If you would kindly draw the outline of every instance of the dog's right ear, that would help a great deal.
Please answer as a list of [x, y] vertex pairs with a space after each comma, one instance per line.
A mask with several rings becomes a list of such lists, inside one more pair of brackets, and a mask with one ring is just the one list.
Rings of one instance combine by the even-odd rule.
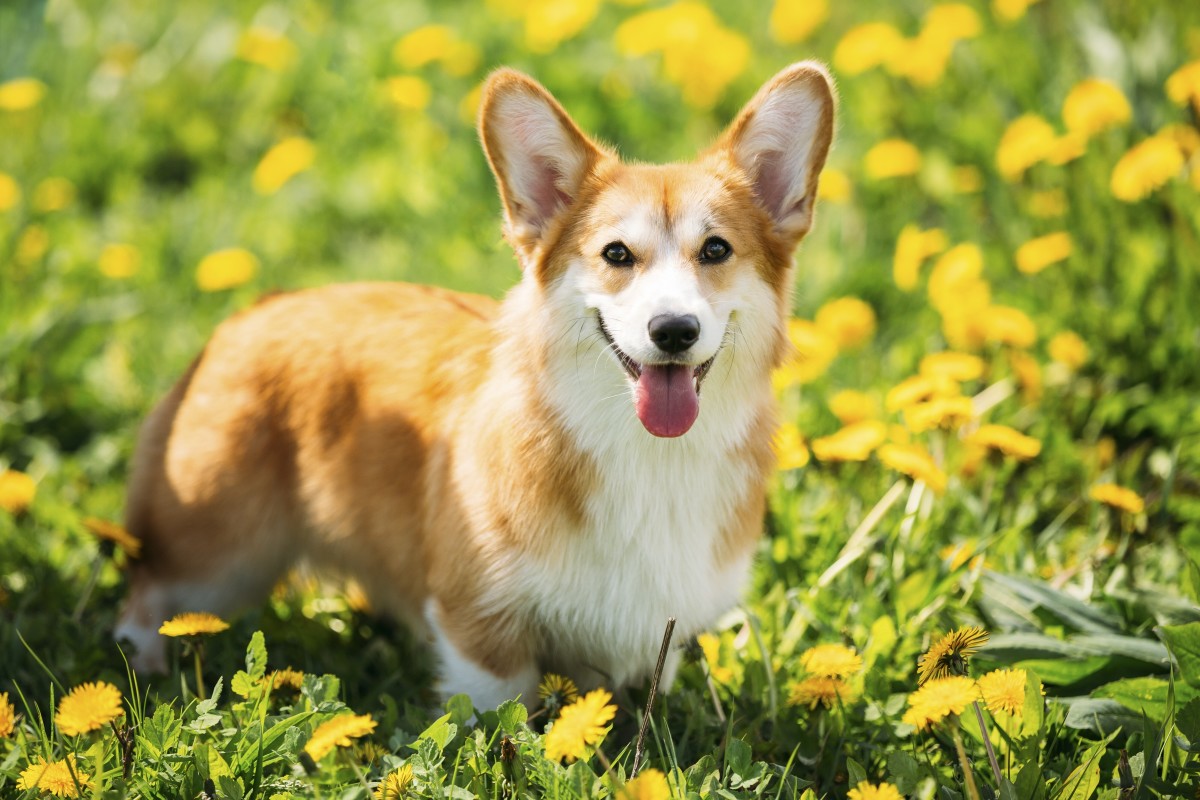
[[585, 178], [598, 161], [608, 155], [585, 136], [549, 92], [529, 76], [512, 69], [501, 69], [492, 73], [483, 85], [479, 118], [479, 132], [487, 158], [496, 177], [506, 217], [506, 233], [524, 267], [534, 255], [544, 235], [560, 214], [572, 205]]

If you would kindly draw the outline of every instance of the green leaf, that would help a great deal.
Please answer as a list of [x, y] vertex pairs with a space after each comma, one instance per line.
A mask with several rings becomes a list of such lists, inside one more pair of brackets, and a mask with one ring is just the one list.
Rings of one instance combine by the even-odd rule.
[[1071, 644], [1089, 654], [1108, 657], [1121, 656], [1164, 667], [1170, 663], [1170, 655], [1161, 642], [1136, 637], [1113, 634], [1104, 635], [1082, 635], [1071, 637]]
[[1194, 560], [1188, 558], [1188, 570], [1189, 582], [1188, 580], [1189, 596], [1193, 602], [1200, 604], [1200, 565]]
[[1103, 698], [1074, 698], [1059, 700], [1067, 702], [1068, 710], [1064, 723], [1069, 728], [1095, 731], [1105, 735], [1121, 728], [1128, 733], [1140, 730], [1141, 716], [1114, 700]]
[[1069, 686], [1101, 670], [1110, 663], [1110, 659], [1102, 656], [1093, 656], [1079, 660], [1055, 659], [1032, 659], [1016, 662], [1014, 667], [1036, 672], [1044, 682], [1056, 686]]
[[474, 709], [470, 697], [465, 694], [456, 694], [446, 701], [445, 707], [450, 717], [450, 721], [457, 726], [464, 726], [474, 715]]
[[[1160, 723], [1166, 719], [1170, 684], [1167, 680], [1151, 677], [1141, 677], [1115, 681], [1104, 685], [1092, 692], [1092, 696], [1112, 699], [1135, 712], [1143, 713], [1151, 720]], [[1176, 686], [1176, 692], [1179, 700], [1185, 702], [1197, 697], [1197, 691], [1186, 686]]]
[[1042, 582], [1016, 576], [986, 571], [985, 576], [985, 591], [987, 584], [997, 584], [1037, 607], [1043, 608], [1078, 630], [1098, 634], [1112, 633], [1120, 629], [1120, 620], [1112, 613], [1084, 603]]
[[848, 786], [852, 788], [857, 786], [861, 783], [867, 781], [867, 775], [865, 770], [862, 765], [853, 758], [847, 757], [846, 762], [848, 777]]
[[231, 775], [221, 775], [214, 778], [215, 781], [219, 788], [221, 800], [243, 800], [244, 796], [244, 791], [240, 782]]
[[246, 671], [252, 679], [256, 681], [262, 679], [265, 675], [267, 663], [267, 651], [265, 645], [265, 639], [262, 631], [255, 631], [247, 647], [245, 659]]
[[727, 745], [725, 755], [725, 777], [739, 782], [750, 773], [751, 767], [752, 752], [749, 744], [740, 739], [731, 738]]
[[1017, 797], [1023, 800], [1044, 800], [1046, 793], [1046, 785], [1038, 760], [1034, 758], [1026, 763], [1019, 771], [1015, 785]]
[[418, 741], [423, 740], [430, 741], [436, 746], [437, 752], [441, 753], [457, 733], [457, 726], [451, 722], [451, 714], [447, 713], [434, 722], [419, 735]]
[[901, 794], [908, 795], [914, 791], [920, 780], [920, 771], [918, 762], [911, 755], [901, 750], [893, 750], [888, 754], [887, 763], [887, 771], [890, 779], [897, 787]]
[[501, 704], [497, 710], [501, 729], [507, 733], [514, 733], [527, 722], [528, 711], [522, 702], [514, 700], [508, 700]]
[[1089, 748], [1084, 757], [1084, 761], [1071, 772], [1064, 780], [1059, 790], [1054, 796], [1054, 800], [1089, 800], [1099, 786], [1100, 778], [1100, 759], [1104, 752], [1104, 743]]
[[1187, 701], [1176, 713], [1175, 724], [1180, 733], [1187, 738], [1190, 744], [1200, 744], [1200, 697]]
[[241, 697], [246, 698], [255, 690], [257, 684], [246, 671], [238, 670], [232, 678], [230, 686], [231, 691]]
[[1182, 625], [1159, 627], [1159, 632], [1177, 661], [1183, 680], [1191, 686], [1200, 687], [1200, 622], [1193, 622]]

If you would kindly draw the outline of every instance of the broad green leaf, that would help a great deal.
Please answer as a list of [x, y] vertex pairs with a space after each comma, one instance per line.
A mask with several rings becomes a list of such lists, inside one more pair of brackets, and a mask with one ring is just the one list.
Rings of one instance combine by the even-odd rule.
[[451, 722], [451, 714], [447, 713], [438, 719], [419, 735], [418, 740], [427, 740], [436, 745], [437, 752], [441, 753], [449, 742], [453, 739], [457, 732], [457, 726]]
[[1183, 681], [1192, 686], [1200, 688], [1200, 622], [1193, 622], [1183, 625], [1163, 626], [1158, 630], [1177, 661]]
[[1094, 731], [1104, 734], [1108, 734], [1120, 728], [1128, 733], [1140, 730], [1141, 716], [1114, 700], [1103, 698], [1078, 698], [1058, 700], [1068, 705], [1068, 711], [1064, 723], [1069, 728]]
[[445, 707], [450, 717], [451, 722], [460, 727], [466, 724], [474, 715], [474, 709], [470, 697], [465, 694], [458, 694], [449, 698], [446, 702]]
[[267, 653], [263, 631], [255, 631], [247, 647], [245, 659], [246, 671], [252, 679], [256, 681], [262, 679], [265, 675], [267, 663]]
[[[1115, 681], [1104, 685], [1093, 691], [1092, 696], [1115, 700], [1133, 711], [1144, 714], [1153, 721], [1160, 723], [1166, 719], [1170, 684], [1167, 680], [1151, 677], [1142, 677]], [[1183, 685], [1176, 685], [1176, 693], [1179, 702], [1187, 702], [1197, 696], [1197, 691]]]
[[854, 787], [867, 780], [866, 772], [862, 765], [853, 758], [847, 757], [846, 762], [848, 777], [848, 786]]
[[497, 710], [501, 729], [507, 733], [514, 733], [527, 721], [528, 712], [523, 703], [515, 700], [509, 700], [501, 704]]
[[1037, 672], [1045, 683], [1057, 686], [1069, 686], [1097, 672], [1110, 663], [1110, 659], [1100, 656], [1093, 656], [1078, 660], [1056, 659], [1032, 659], [1016, 662], [1015, 667]]
[[1136, 637], [1113, 634], [1103, 635], [1078, 635], [1070, 638], [1071, 644], [1089, 654], [1108, 657], [1121, 656], [1142, 661], [1156, 666], [1165, 667], [1170, 663], [1169, 654], [1161, 642]]
[[988, 583], [999, 584], [1017, 596], [1052, 613], [1078, 630], [1098, 634], [1112, 633], [1120, 630], [1120, 619], [1110, 612], [1082, 602], [1042, 582], [1017, 576], [985, 571], [985, 588]]
[[1085, 753], [1083, 761], [1066, 777], [1054, 796], [1054, 800], [1089, 800], [1099, 786], [1100, 778], [1100, 759], [1104, 752], [1104, 742], [1092, 747]]
[[1200, 698], [1192, 698], [1176, 711], [1175, 724], [1179, 731], [1187, 738], [1191, 745], [1200, 744]]
[[908, 795], [914, 791], [920, 779], [920, 770], [918, 762], [907, 752], [900, 750], [893, 750], [887, 756], [887, 770], [889, 778], [897, 787], [901, 794]]
[[1194, 559], [1188, 559], [1188, 573], [1189, 577], [1188, 586], [1190, 590], [1189, 595], [1193, 602], [1200, 604], [1200, 565]]
[[257, 683], [246, 671], [238, 670], [231, 680], [230, 687], [232, 692], [243, 698], [247, 698], [255, 690]]

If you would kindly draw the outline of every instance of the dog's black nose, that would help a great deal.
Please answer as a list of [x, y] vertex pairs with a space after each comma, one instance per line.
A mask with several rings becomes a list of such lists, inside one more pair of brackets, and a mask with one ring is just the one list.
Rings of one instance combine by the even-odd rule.
[[669, 353], [678, 353], [688, 349], [698, 340], [700, 333], [700, 324], [696, 316], [690, 314], [686, 315], [660, 314], [650, 320], [648, 327], [650, 339], [663, 351]]

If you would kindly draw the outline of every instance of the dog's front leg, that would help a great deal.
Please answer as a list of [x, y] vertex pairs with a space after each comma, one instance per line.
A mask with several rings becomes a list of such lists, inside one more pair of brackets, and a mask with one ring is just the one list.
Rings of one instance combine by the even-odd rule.
[[537, 690], [540, 674], [532, 653], [526, 650], [527, 638], [503, 615], [476, 616], [461, 608], [447, 608], [435, 599], [430, 599], [426, 605], [425, 616], [439, 663], [438, 689], [444, 698], [463, 693], [469, 695], [475, 708], [481, 711], [493, 710], [505, 700], [520, 699], [531, 711], [538, 705]]

